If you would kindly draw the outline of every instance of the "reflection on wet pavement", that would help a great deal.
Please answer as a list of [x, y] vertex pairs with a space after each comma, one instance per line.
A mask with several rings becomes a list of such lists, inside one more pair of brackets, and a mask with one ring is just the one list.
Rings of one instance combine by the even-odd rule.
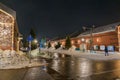
[[[59, 57], [59, 59], [56, 59], [52, 60], [52, 61], [49, 65], [49, 67], [58, 73], [62, 76], [64, 76], [64, 79], [67, 80], [115, 80], [115, 79], [120, 77], [120, 60], [116, 60], [104, 61], [99, 61], [89, 60], [84, 58], [80, 58], [68, 56], [63, 58]], [[58, 77], [55, 77], [55, 80], [64, 80], [62, 79], [63, 77], [60, 79], [60, 77], [56, 78]]]
[[26, 72], [27, 72], [28, 69], [16, 69], [14, 70], [0, 70], [0, 80], [23, 80], [23, 76], [24, 77]]
[[[120, 60], [116, 60], [102, 61], [89, 60], [89, 59], [74, 57], [75, 56], [71, 56], [73, 57], [69, 56], [64, 55], [66, 56], [61, 55], [63, 56], [58, 56], [60, 57], [56, 59], [56, 58], [52, 60], [46, 60], [50, 63], [49, 64], [47, 68], [47, 73], [49, 73], [54, 80], [117, 80], [117, 78], [120, 79]], [[28, 68], [12, 70], [0, 70], [0, 80], [41, 80], [39, 79], [44, 78], [45, 80], [47, 74], [45, 73], [43, 74], [41, 70], [41, 68], [43, 69], [46, 67], [38, 67], [34, 68]], [[48, 80], [50, 80], [49, 78]]]

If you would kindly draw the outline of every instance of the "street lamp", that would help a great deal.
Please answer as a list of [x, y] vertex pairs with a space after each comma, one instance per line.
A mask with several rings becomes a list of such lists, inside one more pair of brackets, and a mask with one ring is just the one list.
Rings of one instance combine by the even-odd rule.
[[36, 39], [34, 39], [34, 43], [37, 44], [38, 42], [38, 40]]
[[92, 47], [93, 43], [93, 30], [95, 26], [93, 24], [93, 26], [89, 28], [87, 27], [83, 27], [84, 30], [88, 30], [86, 29], [90, 30], [90, 39], [91, 37], [90, 42], [90, 48], [91, 52], [93, 49], [93, 45]]
[[31, 43], [33, 39], [33, 38], [30, 34], [27, 39], [27, 40], [29, 43], [29, 63], [31, 63]]

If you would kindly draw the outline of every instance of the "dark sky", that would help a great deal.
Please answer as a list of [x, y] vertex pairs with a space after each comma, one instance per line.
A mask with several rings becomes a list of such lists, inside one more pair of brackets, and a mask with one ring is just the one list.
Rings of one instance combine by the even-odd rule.
[[38, 37], [40, 38], [43, 36], [47, 36], [45, 37], [51, 38], [55, 37], [59, 35], [64, 35], [78, 30], [82, 30], [82, 26], [86, 26], [89, 27], [93, 25], [97, 26], [104, 25], [120, 21], [120, 0], [0, 0], [1, 2], [2, 3], [6, 5], [16, 11], [17, 15], [17, 20], [19, 28], [20, 33], [21, 33], [25, 36], [28, 34], [31, 28], [34, 28]]

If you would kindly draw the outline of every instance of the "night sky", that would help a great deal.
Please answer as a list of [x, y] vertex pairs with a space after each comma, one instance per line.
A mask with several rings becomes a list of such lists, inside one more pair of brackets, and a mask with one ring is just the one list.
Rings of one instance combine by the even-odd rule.
[[97, 28], [99, 26], [113, 23], [118, 22], [120, 21], [120, 0], [0, 0], [0, 2], [16, 11], [17, 15], [17, 20], [20, 33], [24, 35], [22, 36], [27, 36], [31, 28], [35, 28], [34, 29], [36, 32], [37, 36], [39, 39], [44, 36], [45, 36], [48, 38], [53, 38], [53, 37], [65, 35], [76, 31], [79, 30], [83, 31], [82, 30], [82, 26], [90, 27], [94, 24]]

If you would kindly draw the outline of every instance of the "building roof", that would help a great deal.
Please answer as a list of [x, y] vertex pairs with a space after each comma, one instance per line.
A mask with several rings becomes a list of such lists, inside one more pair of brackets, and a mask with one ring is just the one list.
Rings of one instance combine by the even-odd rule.
[[72, 38], [77, 37], [80, 33], [81, 35], [81, 31], [77, 30], [79, 31], [76, 31], [72, 33], [69, 35], [71, 39]]
[[70, 36], [70, 38], [73, 38], [78, 36], [81, 32], [82, 31], [77, 30], [79, 31], [76, 31], [72, 33], [62, 36], [55, 37], [52, 39], [50, 40], [53, 41], [59, 40], [66, 39], [66, 36]]
[[[116, 22], [118, 23], [115, 23], [103, 26], [98, 27], [93, 29], [93, 34], [101, 32], [104, 32], [115, 31], [116, 28], [119, 24], [120, 26], [120, 22]], [[89, 35], [91, 32], [91, 30], [88, 30], [84, 32], [77, 36], [78, 37], [84, 36], [85, 35]]]
[[14, 34], [17, 34], [16, 37], [23, 37], [23, 36], [19, 31], [17, 21], [15, 19], [15, 27], [14, 28], [17, 33]]
[[16, 19], [16, 12], [10, 8], [1, 3], [0, 4], [0, 9], [6, 12], [12, 16], [13, 18], [14, 16], [15, 21], [15, 25], [14, 29], [15, 29], [17, 33], [14, 33], [18, 35], [15, 37], [21, 37], [23, 35], [21, 34], [20, 33], [18, 27], [18, 25]]
[[8, 7], [4, 5], [1, 3], [0, 4], [0, 9], [1, 9], [8, 13], [14, 17], [15, 20], [16, 18], [16, 12]]

